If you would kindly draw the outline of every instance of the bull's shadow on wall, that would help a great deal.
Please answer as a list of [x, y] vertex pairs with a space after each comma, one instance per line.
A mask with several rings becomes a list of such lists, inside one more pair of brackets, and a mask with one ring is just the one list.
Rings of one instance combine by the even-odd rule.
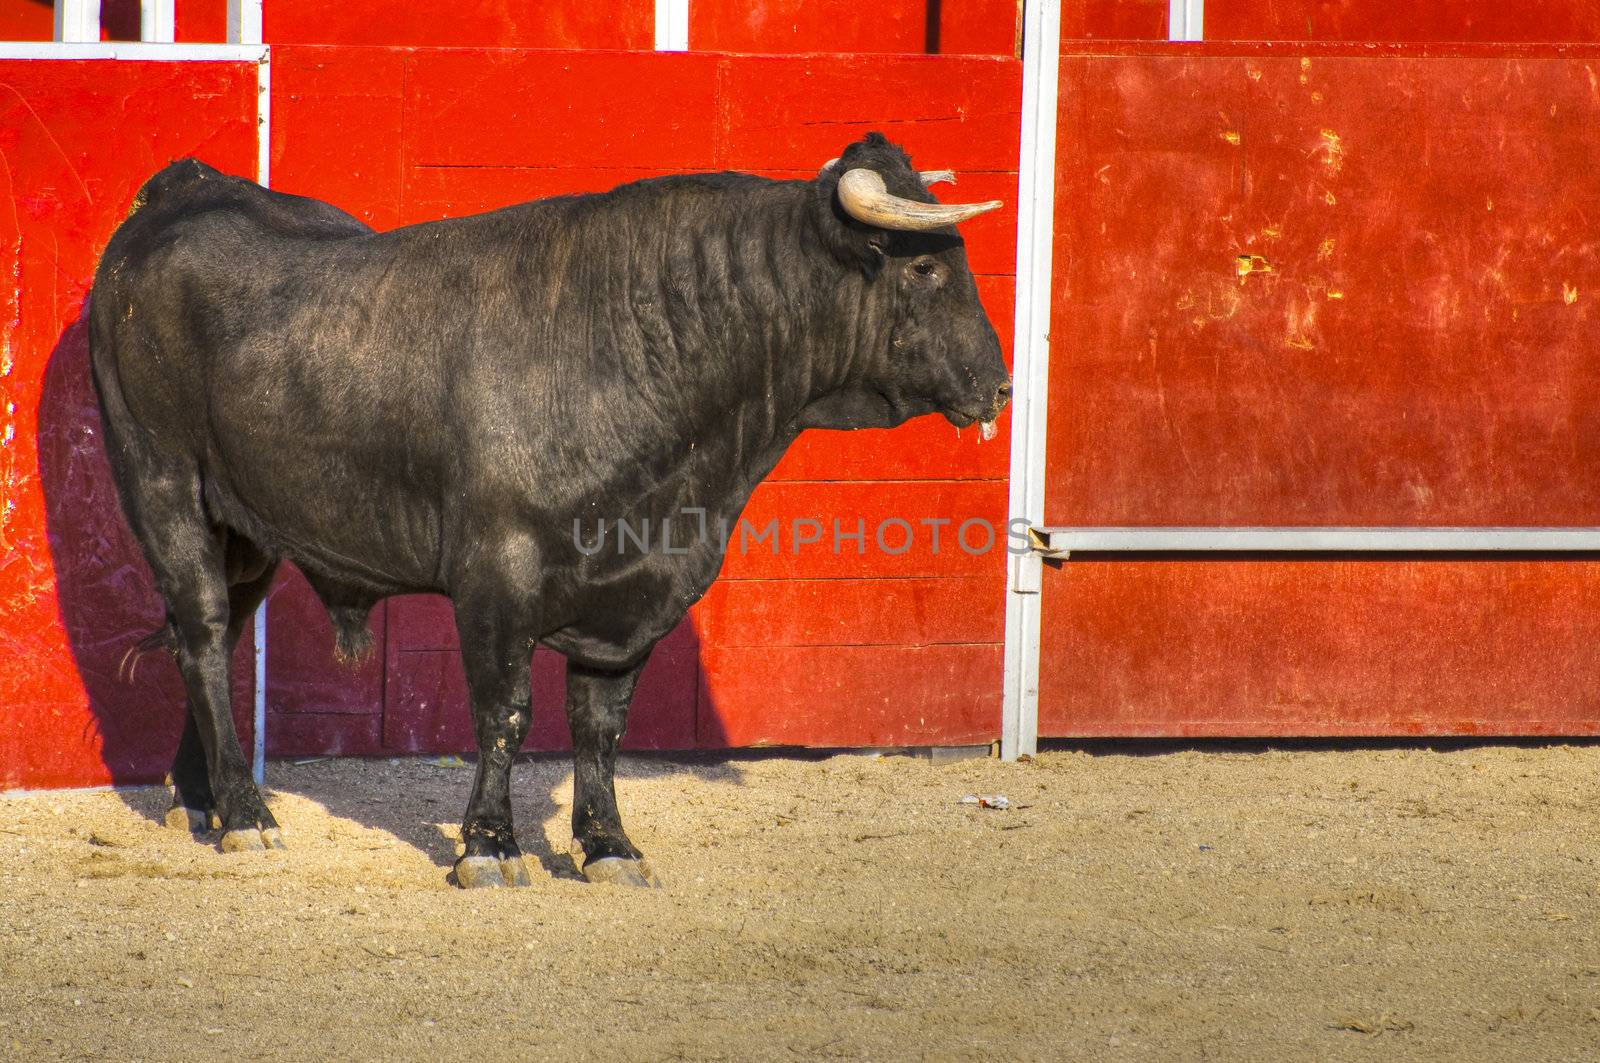
[[[182, 727], [183, 687], [171, 658], [158, 650], [137, 660], [129, 653], [137, 639], [161, 625], [164, 611], [148, 568], [124, 520], [103, 445], [100, 416], [90, 379], [86, 319], [83, 314], [61, 334], [46, 364], [37, 417], [40, 480], [45, 499], [48, 540], [55, 576], [59, 612], [93, 718], [84, 725], [98, 730], [102, 762], [113, 785], [158, 782], [169, 767]], [[234, 699], [235, 719], [249, 736], [250, 702], [248, 646], [235, 656]]]
[[[61, 334], [46, 364], [37, 417], [39, 468], [59, 613], [91, 713], [83, 727], [97, 731], [104, 773], [117, 787], [160, 782], [170, 766], [182, 728], [184, 694], [174, 661], [160, 650], [137, 659], [129, 653], [138, 639], [161, 624], [164, 610], [150, 572], [123, 516], [104, 447], [99, 409], [91, 382], [85, 317], [83, 313]], [[292, 771], [269, 761], [267, 787], [286, 781], [334, 814], [388, 832], [424, 850], [444, 866], [455, 858], [432, 824], [394, 816], [389, 803], [366, 801], [318, 784], [319, 774]], [[742, 782], [742, 770], [722, 757], [693, 755], [619, 764], [619, 783], [626, 789], [627, 779], [683, 770], [712, 781]], [[549, 794], [516, 794], [524, 850], [557, 874], [571, 870], [565, 854], [551, 852], [536, 824], [549, 805]], [[249, 638], [242, 639], [233, 659], [233, 708], [236, 725], [247, 752], [251, 741], [253, 656]], [[547, 683], [536, 697], [536, 726], [528, 746], [548, 745], [553, 724], [560, 728], [560, 703]], [[166, 810], [163, 795], [132, 792], [125, 797], [130, 808], [158, 820]], [[322, 752], [273, 741], [274, 712], [268, 704], [269, 752], [290, 754]], [[331, 626], [314, 647], [296, 639], [299, 652], [333, 654]], [[471, 734], [465, 706], [458, 705], [451, 729]], [[445, 752], [459, 745], [447, 740], [431, 747], [409, 744], [409, 752]], [[459, 678], [460, 655], [452, 650], [442, 665]], [[465, 808], [472, 773], [462, 772], [460, 802]], [[306, 614], [313, 624], [327, 626], [326, 615]], [[290, 571], [279, 580], [301, 582], [300, 574]], [[292, 843], [293, 821], [284, 824]]]

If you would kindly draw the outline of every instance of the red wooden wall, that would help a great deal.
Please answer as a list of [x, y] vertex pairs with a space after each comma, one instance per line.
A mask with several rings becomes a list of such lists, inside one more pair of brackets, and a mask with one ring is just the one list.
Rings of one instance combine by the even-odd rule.
[[[1051, 523], [1598, 523], [1596, 488], [1579, 474], [1594, 443], [1591, 297], [1600, 290], [1586, 169], [1594, 154], [1593, 48], [1084, 45], [1064, 45], [1049, 514]], [[651, 55], [650, 4], [552, 8], [530, 24], [515, 5], [470, 4], [449, 27], [432, 28], [409, 8], [268, 3], [273, 59], [273, 184], [328, 198], [385, 227], [674, 170], [729, 167], [803, 176], [868, 128], [886, 128], [926, 166], [958, 169], [960, 197], [1014, 199], [1019, 66], [1007, 57]], [[140, 180], [172, 156], [195, 153], [236, 174], [253, 172], [253, 72], [239, 64], [6, 63], [0, 100], [0, 262], [18, 281], [1, 292], [0, 627], [14, 652], [0, 660], [0, 788], [154, 778], [165, 766], [180, 723], [171, 664], [148, 659], [131, 684], [116, 676], [130, 634], [152, 627], [160, 611], [115, 508], [97, 444], [78, 311], [96, 255]], [[1047, 575], [1042, 730], [1046, 734], [1594, 732], [1596, 563], [1582, 560], [1078, 560]], [[648, 746], [982, 742], [998, 730], [1001, 558], [932, 547], [921, 525], [908, 554], [759, 551], [730, 558], [723, 578], [651, 663], [629, 741]], [[452, 627], [440, 600], [395, 599], [374, 615], [382, 654], [353, 673], [332, 665], [326, 620], [294, 577], [271, 602], [270, 748], [280, 753], [466, 748], [467, 725]], [[1003, 517], [1007, 450], [927, 419], [891, 433], [810, 433], [753, 499], [750, 520], [858, 520]], [[808, 4], [692, 5], [696, 47], [777, 52], [852, 49], [1012, 54], [1015, 8], [945, 2], [886, 4], [874, 21]], [[1439, 41], [1593, 39], [1597, 21], [1585, 5], [1396, 4], [1209, 2], [1208, 37]], [[1009, 351], [1013, 212], [1009, 208], [968, 227], [980, 288]], [[1063, 13], [1068, 37], [1164, 37], [1166, 2], [1096, 0]], [[536, 748], [561, 745], [559, 661], [541, 653]], [[0, 36], [48, 36], [48, 7], [0, 0]], [[180, 39], [220, 39], [222, 5], [180, 0]], [[130, 36], [124, 9], [107, 2], [109, 35]], [[474, 48], [411, 48], [433, 32]]]
[[[1600, 120], [1592, 47], [1469, 51], [1287, 47], [1210, 45], [1064, 55], [1046, 521], [1059, 525], [1600, 525], [1600, 314], [1600, 246], [1592, 225]], [[1047, 575], [1041, 734], [1592, 733], [1600, 729], [1600, 565], [1552, 560], [1171, 560], [1076, 560]]]
[[[869, 129], [887, 129], [925, 166], [960, 170], [962, 198], [1014, 200], [1020, 66], [1002, 58], [815, 56], [802, 58], [282, 46], [274, 50], [274, 186], [332, 200], [381, 227], [482, 210], [542, 195], [605, 188], [642, 176], [682, 170], [743, 169], [778, 176], [807, 176]], [[948, 532], [936, 555], [929, 534], [902, 556], [832, 554], [830, 543], [775, 557], [764, 549], [728, 561], [722, 580], [684, 626], [661, 646], [646, 673], [627, 740], [638, 747], [677, 748], [782, 742], [824, 745], [985, 741], [997, 734], [1003, 564], [999, 550], [978, 557], [952, 547]], [[394, 599], [374, 616], [386, 653], [353, 676], [330, 663], [326, 620], [297, 579], [280, 587], [269, 608], [269, 749], [284, 752], [465, 748], [471, 743], [460, 665], [447, 605], [437, 599]], [[892, 433], [809, 433], [757, 493], [748, 515], [755, 526], [802, 518], [844, 522], [978, 516], [1002, 523], [1007, 449], [927, 417]], [[970, 224], [967, 235], [982, 294], [1009, 349], [1015, 215], [1009, 208]], [[564, 744], [559, 659], [540, 653], [533, 749]]]
[[[244, 63], [51, 62], [0, 60], [0, 277], [0, 424], [0, 686], [0, 789], [144, 780], [158, 777], [170, 763], [181, 726], [182, 693], [174, 668], [159, 654], [143, 662], [131, 681], [119, 676], [119, 665], [133, 638], [155, 627], [163, 615], [148, 573], [123, 523], [101, 444], [80, 314], [99, 253], [143, 180], [175, 156], [196, 155], [231, 172], [254, 172], [256, 68]], [[241, 646], [235, 704], [244, 735], [249, 736], [249, 646]]]

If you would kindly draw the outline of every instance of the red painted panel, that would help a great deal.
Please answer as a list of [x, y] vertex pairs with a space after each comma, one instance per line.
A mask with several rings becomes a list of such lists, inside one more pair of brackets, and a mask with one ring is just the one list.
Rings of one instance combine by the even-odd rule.
[[264, 11], [264, 34], [268, 43], [576, 49], [650, 49], [654, 42], [654, 8], [650, 0], [612, 0], [606, 3], [560, 0], [530, 4], [517, 0], [462, 0], [446, 8], [397, 0], [301, 0], [291, 3], [266, 3]]
[[1020, 5], [1014, 0], [978, 0], [974, 2], [942, 2], [938, 0], [894, 0], [868, 5], [840, 0], [697, 0], [689, 5], [691, 46], [696, 50], [759, 53], [829, 52], [959, 54], [963, 53], [1014, 55]]
[[[717, 164], [743, 170], [789, 169], [810, 171], [871, 130], [881, 131], [903, 146], [923, 169], [950, 168], [964, 174], [987, 170], [1015, 172], [1020, 118], [1020, 63], [1010, 59], [963, 57], [810, 56], [798, 58], [723, 59], [718, 101], [723, 113]], [[990, 216], [964, 228], [970, 242]]]
[[49, 3], [40, 3], [35, 0], [0, 0], [0, 40], [11, 41], [47, 41], [52, 39], [54, 26], [53, 17], [53, 5]]
[[728, 647], [894, 645], [919, 646], [941, 644], [1002, 643], [1004, 572], [970, 577], [849, 579], [720, 580], [693, 610], [695, 625], [705, 643]]
[[[89, 380], [86, 339], [79, 318], [98, 254], [144, 179], [171, 159], [192, 153], [226, 170], [251, 172], [255, 157], [255, 69], [250, 64], [0, 61], [0, 277], [0, 444], [0, 645], [0, 788], [149, 781], [168, 768], [182, 723], [181, 688], [170, 659], [148, 655], [130, 681], [118, 673], [129, 644], [161, 622], [161, 611], [149, 575], [124, 524], [99, 439], [99, 419]], [[246, 646], [236, 668], [235, 711], [248, 735], [250, 671]]]
[[179, 42], [218, 43], [227, 42], [227, 0], [176, 0], [176, 37]]
[[1208, 0], [1205, 11], [1205, 33], [1208, 40], [1316, 40], [1426, 42], [1600, 42], [1600, 9], [1581, 0], [1521, 0], [1515, 4], [1497, 0], [1432, 0], [1428, 3], [1395, 4], [1378, 0], [1275, 0], [1265, 5], [1256, 0]]
[[971, 744], [989, 741], [998, 736], [1003, 648], [997, 644], [906, 646], [705, 646], [704, 652], [699, 742], [708, 747], [771, 745], [841, 746]]
[[1600, 563], [1589, 561], [1272, 561], [1248, 560], [1173, 561], [1075, 560], [1045, 575], [1039, 733], [1054, 736], [1497, 734], [1596, 734], [1600, 726]]
[[1046, 517], [1051, 524], [1600, 524], [1600, 480], [1587, 473], [1600, 436], [1600, 345], [1593, 308], [1600, 291], [1600, 245], [1589, 222], [1600, 100], [1581, 58], [1431, 59], [1214, 55], [1194, 48], [1182, 54], [1067, 57], [1063, 62], [1057, 265]]
[[1003, 572], [1006, 490], [1003, 481], [951, 481], [762, 483], [754, 493], [729, 546], [721, 577], [729, 579], [762, 579], [967, 576]]
[[381, 230], [400, 224], [404, 170], [401, 140], [405, 51], [387, 49], [274, 47], [272, 61], [272, 115], [271, 176], [277, 190], [325, 199]]
[[277, 187], [330, 200], [381, 227], [482, 210], [545, 195], [606, 189], [628, 180], [669, 172], [731, 168], [778, 175], [806, 176], [868, 130], [881, 127], [906, 146], [924, 168], [956, 168], [962, 181], [951, 197], [1002, 198], [1008, 206], [965, 227], [973, 269], [981, 274], [1010, 275], [1014, 265], [1015, 189], [1020, 65], [1012, 60], [828, 56], [727, 58], [700, 55], [507, 52], [357, 48], [281, 47], [274, 50], [274, 182]]
[[406, 156], [413, 166], [578, 167], [645, 167], [669, 170], [706, 168], [714, 165], [718, 57], [683, 53], [647, 54], [444, 51], [412, 54], [407, 60]]
[[[1061, 30], [1064, 51], [1072, 50], [1074, 40], [1083, 38], [1109, 40], [1166, 40], [1168, 33], [1170, 0], [1085, 0], [1085, 2], [1063, 5]], [[1206, 35], [1211, 36], [1212, 7], [1218, 0], [1210, 0], [1206, 7]]]
[[981, 2], [954, 2], [950, 0], [933, 0], [939, 8], [938, 48], [928, 49], [942, 55], [978, 54], [1021, 57], [1022, 4], [1014, 0], [985, 0]]

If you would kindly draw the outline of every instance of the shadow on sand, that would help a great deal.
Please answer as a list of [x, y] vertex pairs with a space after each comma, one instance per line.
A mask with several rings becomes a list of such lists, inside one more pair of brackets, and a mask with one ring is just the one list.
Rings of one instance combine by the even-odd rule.
[[[269, 761], [266, 788], [269, 804], [275, 808], [291, 848], [296, 848], [297, 804], [308, 801], [336, 819], [388, 835], [426, 855], [434, 865], [448, 872], [459, 854], [457, 829], [473, 783], [474, 763], [449, 754], [441, 757], [335, 757]], [[583, 880], [563, 844], [571, 811], [571, 763], [564, 754], [521, 755], [512, 770], [512, 801], [518, 840], [526, 859], [537, 862], [551, 877]], [[626, 824], [631, 792], [646, 788], [653, 781], [688, 773], [706, 782], [742, 785], [744, 774], [732, 756], [692, 753], [679, 755], [626, 754], [618, 759], [617, 784]], [[167, 787], [154, 785], [117, 790], [127, 808], [154, 824], [162, 824], [171, 799]], [[218, 848], [219, 834], [213, 831], [195, 835], [195, 844]]]

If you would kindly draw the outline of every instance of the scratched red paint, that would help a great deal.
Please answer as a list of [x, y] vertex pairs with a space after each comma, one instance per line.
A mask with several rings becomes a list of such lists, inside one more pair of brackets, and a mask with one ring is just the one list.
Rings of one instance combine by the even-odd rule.
[[1075, 560], [1045, 575], [1043, 662], [1040, 687], [1040, 734], [1059, 736], [1273, 736], [1302, 735], [1597, 734], [1600, 722], [1600, 565], [1592, 561]]
[[264, 36], [269, 43], [404, 46], [471, 46], [481, 48], [605, 49], [650, 49], [654, 41], [654, 7], [650, 0], [608, 0], [604, 3], [558, 0], [531, 5], [524, 0], [458, 0], [447, 7], [404, 0], [297, 0], [280, 3], [268, 2], [264, 8]]
[[[119, 677], [117, 667], [134, 637], [157, 626], [161, 612], [147, 571], [123, 524], [99, 438], [99, 420], [88, 377], [86, 340], [77, 322], [99, 252], [145, 178], [173, 158], [193, 153], [226, 170], [250, 173], [255, 162], [255, 71], [252, 64], [0, 61], [0, 277], [0, 500], [0, 720], [0, 789], [152, 780], [168, 767], [182, 721], [182, 695], [174, 667], [158, 653], [142, 662], [132, 682]], [[246, 644], [235, 688], [235, 710], [248, 736], [251, 674]]]
[[1426, 3], [1394, 3], [1383, 0], [1277, 0], [1264, 4], [1256, 0], [1207, 0], [1204, 17], [1206, 39], [1216, 41], [1286, 40], [1291, 41], [1493, 42], [1600, 42], [1600, 9], [1582, 0], [1430, 0]]
[[1202, 53], [1068, 57], [1063, 63], [1057, 266], [1046, 517], [1050, 524], [1600, 524], [1600, 482], [1585, 462], [1600, 429], [1591, 382], [1600, 377], [1600, 243], [1584, 207], [1593, 197], [1600, 108], [1590, 71], [1596, 58], [1356, 58], [1345, 56], [1229, 55], [1218, 45]]
[[[1072, 50], [1079, 39], [1120, 40], [1165, 40], [1168, 34], [1169, 0], [1083, 0], [1083, 2], [1063, 4], [1061, 14], [1061, 31], [1064, 50]], [[1218, 0], [1209, 0], [1206, 13], [1209, 19], [1211, 7]]]
[[1013, 55], [1020, 7], [1014, 0], [941, 3], [937, 0], [886, 0], [866, 5], [853, 0], [695, 0], [689, 6], [689, 42], [695, 50], [755, 53], [798, 53], [817, 52], [965, 54]]
[[[1595, 48], [1442, 50], [1432, 59], [1395, 47], [1373, 60], [1360, 49], [1207, 45], [1154, 52], [1136, 45], [1064, 57], [1047, 502], [1048, 523], [1091, 524], [1600, 524], [1600, 486], [1590, 468], [1600, 429], [1593, 383], [1600, 371], [1600, 247], [1586, 216], [1598, 148]], [[1045, 576], [1040, 723], [1043, 735], [1595, 733], [1599, 567], [1583, 561], [1076, 560]]]

